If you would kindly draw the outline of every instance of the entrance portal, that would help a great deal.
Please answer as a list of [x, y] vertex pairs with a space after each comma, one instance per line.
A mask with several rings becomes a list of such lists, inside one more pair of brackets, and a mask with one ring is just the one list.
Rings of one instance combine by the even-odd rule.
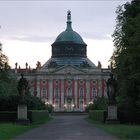
[[83, 101], [80, 101], [80, 110], [81, 112], [84, 111]]
[[70, 111], [68, 112], [73, 111], [72, 104], [72, 98], [67, 98], [67, 111]]
[[67, 111], [72, 111], [72, 105], [73, 104], [69, 103], [67, 105]]

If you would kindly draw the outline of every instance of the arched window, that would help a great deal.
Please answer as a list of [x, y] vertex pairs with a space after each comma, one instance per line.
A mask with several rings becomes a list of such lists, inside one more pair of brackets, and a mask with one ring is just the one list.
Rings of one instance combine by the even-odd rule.
[[56, 87], [58, 84], [58, 80], [55, 81]]
[[72, 82], [71, 80], [68, 80], [68, 84], [69, 86], [73, 83]]
[[46, 83], [46, 81], [44, 80], [42, 82], [44, 86]]
[[83, 98], [84, 96], [84, 89], [82, 88], [80, 88], [80, 98]]
[[97, 96], [97, 92], [95, 87], [93, 87], [92, 90], [92, 96], [93, 98]]

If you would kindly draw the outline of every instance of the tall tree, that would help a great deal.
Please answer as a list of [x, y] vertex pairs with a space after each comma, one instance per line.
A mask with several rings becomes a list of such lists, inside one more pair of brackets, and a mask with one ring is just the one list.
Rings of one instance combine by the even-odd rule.
[[2, 44], [0, 42], [0, 69], [1, 71], [5, 69], [8, 69], [9, 65], [8, 64], [8, 58], [4, 53], [3, 55], [2, 48]]
[[123, 113], [130, 116], [129, 120], [131, 121], [140, 116], [140, 1], [138, 0], [133, 0], [130, 2], [118, 7], [116, 11], [117, 15], [116, 23], [116, 27], [113, 35], [114, 39], [114, 45], [116, 49], [115, 50], [111, 59], [115, 73], [117, 74], [119, 88], [118, 86], [118, 102], [123, 111]]
[[15, 94], [17, 94], [17, 83], [16, 78], [13, 73], [11, 73], [9, 64], [8, 63], [8, 57], [3, 53], [2, 48], [2, 44], [0, 44], [0, 96], [7, 96]]

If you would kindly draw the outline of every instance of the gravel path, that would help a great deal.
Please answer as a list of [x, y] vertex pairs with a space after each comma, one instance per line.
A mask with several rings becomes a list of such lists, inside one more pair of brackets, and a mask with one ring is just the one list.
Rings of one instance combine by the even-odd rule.
[[13, 140], [120, 140], [115, 137], [107, 133], [100, 129], [95, 127], [94, 125], [89, 123], [83, 118], [87, 117], [83, 115], [76, 116], [76, 115], [74, 116], [55, 116], [53, 120], [52, 120], [46, 124], [40, 126], [40, 127], [33, 129], [30, 131], [24, 134], [18, 136]]

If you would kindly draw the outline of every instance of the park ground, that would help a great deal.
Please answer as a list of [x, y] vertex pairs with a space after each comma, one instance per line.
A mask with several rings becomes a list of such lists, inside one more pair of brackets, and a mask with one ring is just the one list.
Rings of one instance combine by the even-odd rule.
[[86, 118], [88, 117], [83, 115], [79, 116], [55, 116], [48, 122], [41, 125], [35, 124], [24, 126], [26, 125], [19, 125], [11, 123], [0, 123], [0, 139], [4, 140], [7, 139], [22, 140], [22, 139], [26, 140], [33, 139], [39, 139], [56, 140], [86, 140], [84, 139], [91, 140], [95, 140], [93, 139], [100, 140], [120, 140], [118, 139], [127, 140], [139, 140], [140, 138], [140, 126], [138, 125], [126, 125], [116, 124], [114, 125], [104, 124], [97, 122], [92, 121]]

